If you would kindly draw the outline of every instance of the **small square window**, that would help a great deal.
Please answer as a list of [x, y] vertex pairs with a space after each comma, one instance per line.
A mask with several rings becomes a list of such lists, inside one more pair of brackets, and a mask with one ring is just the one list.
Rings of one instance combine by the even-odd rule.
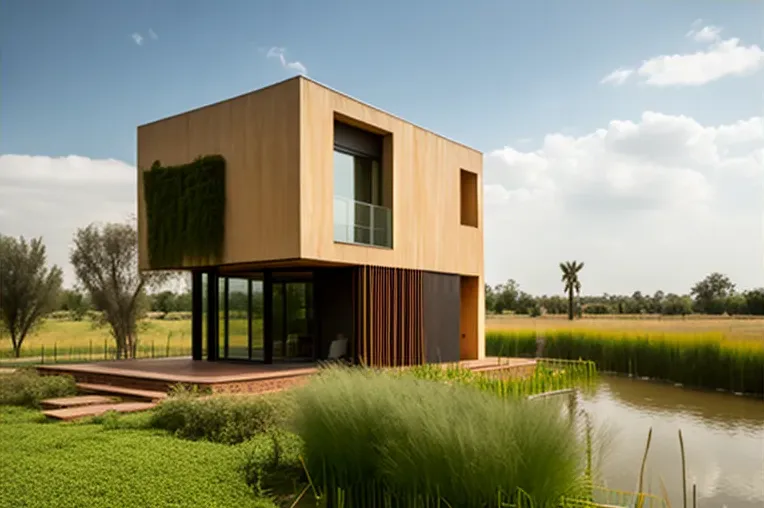
[[477, 174], [461, 169], [460, 172], [460, 196], [461, 224], [467, 226], [478, 227], [478, 179]]

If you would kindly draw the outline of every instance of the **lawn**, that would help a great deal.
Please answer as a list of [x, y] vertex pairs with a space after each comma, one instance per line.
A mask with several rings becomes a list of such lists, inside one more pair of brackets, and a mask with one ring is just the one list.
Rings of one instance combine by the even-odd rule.
[[105, 430], [102, 425], [75, 423], [44, 423], [39, 412], [27, 409], [0, 406], [0, 476], [2, 483], [0, 490], [0, 507], [114, 507], [129, 506], [204, 507], [273, 507], [270, 502], [256, 498], [252, 489], [247, 484], [240, 468], [242, 449], [210, 442], [195, 442], [178, 439], [160, 431], [138, 430]]

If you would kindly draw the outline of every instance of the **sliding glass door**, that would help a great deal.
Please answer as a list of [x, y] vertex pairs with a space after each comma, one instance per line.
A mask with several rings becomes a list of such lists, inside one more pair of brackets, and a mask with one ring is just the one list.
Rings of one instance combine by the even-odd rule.
[[[271, 283], [265, 283], [262, 276], [232, 277], [221, 276], [217, 279], [218, 289], [218, 358], [226, 360], [242, 360], [266, 362], [301, 361], [313, 361], [317, 356], [317, 351], [313, 309], [313, 285], [310, 273], [291, 274], [282, 273], [273, 278]], [[265, 315], [266, 300], [269, 295], [271, 300], [271, 315]], [[266, 326], [265, 319], [270, 319], [270, 328]], [[270, 337], [265, 335], [268, 328]]]
[[227, 333], [227, 353], [224, 358], [233, 359], [250, 359], [249, 340], [248, 294], [249, 282], [247, 279], [235, 278], [228, 278], [227, 306], [227, 316], [225, 329]]
[[273, 361], [313, 361], [316, 357], [316, 337], [314, 329], [313, 302], [313, 285], [311, 281], [282, 281], [273, 283], [273, 309], [272, 320]]
[[263, 281], [251, 278], [221, 277], [219, 281], [219, 359], [264, 361], [263, 318]]

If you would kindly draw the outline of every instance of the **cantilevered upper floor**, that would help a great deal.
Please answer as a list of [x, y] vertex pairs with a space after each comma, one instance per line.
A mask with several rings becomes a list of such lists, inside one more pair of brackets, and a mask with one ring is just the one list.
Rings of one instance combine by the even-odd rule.
[[[213, 265], [295, 266], [302, 264], [376, 265], [483, 277], [483, 226], [482, 153], [445, 138], [301, 76], [240, 96], [138, 127], [138, 217], [141, 269], [164, 268], [184, 269]], [[147, 211], [147, 173], [158, 160], [157, 168], [186, 165], [201, 156], [222, 156], [224, 175], [221, 192], [219, 238], [207, 232], [210, 241], [222, 242], [214, 258], [185, 253], [162, 265], [150, 256], [159, 235], [153, 225], [167, 216], [191, 229], [197, 222], [165, 215], [173, 195], [151, 194]], [[192, 199], [184, 204], [201, 218], [205, 214]]]

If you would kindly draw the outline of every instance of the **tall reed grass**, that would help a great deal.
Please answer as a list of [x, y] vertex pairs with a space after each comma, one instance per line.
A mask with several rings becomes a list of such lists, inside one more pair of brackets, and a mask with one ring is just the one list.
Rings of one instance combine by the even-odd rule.
[[681, 383], [686, 385], [710, 389], [719, 389], [756, 395], [764, 395], [764, 337], [759, 341], [724, 340], [716, 334], [682, 334], [638, 332], [619, 332], [600, 330], [546, 330], [538, 333], [534, 330], [486, 331], [486, 354], [493, 356], [532, 356], [536, 353], [538, 336], [545, 339], [543, 356], [564, 359], [582, 359], [594, 361], [600, 371], [608, 371]]
[[418, 379], [424, 379], [449, 383], [457, 383], [475, 388], [505, 398], [522, 398], [555, 391], [577, 388], [585, 388], [591, 385], [596, 378], [597, 372], [594, 362], [582, 360], [539, 359], [536, 366], [530, 375], [514, 375], [508, 371], [497, 371], [479, 372], [457, 365], [444, 366], [436, 364], [424, 364], [401, 371], [402, 375], [410, 375]]
[[[518, 492], [535, 507], [557, 506], [563, 497], [582, 497], [589, 483], [586, 472], [586, 442], [579, 428], [562, 416], [559, 404], [545, 401], [506, 400], [458, 383], [447, 384], [407, 375], [397, 376], [365, 369], [329, 368], [295, 393], [294, 429], [304, 442], [303, 454], [308, 474], [330, 506], [429, 506], [474, 507], [507, 506], [518, 499]], [[421, 371], [434, 377], [436, 371]]]

